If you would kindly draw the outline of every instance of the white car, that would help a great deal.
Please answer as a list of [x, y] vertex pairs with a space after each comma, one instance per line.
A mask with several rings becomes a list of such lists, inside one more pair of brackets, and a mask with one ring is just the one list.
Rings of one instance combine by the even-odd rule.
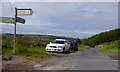
[[47, 43], [46, 50], [47, 51], [60, 52], [69, 52], [70, 48], [70, 44], [68, 40], [62, 39], [58, 39], [54, 40], [54, 41], [49, 43], [48, 45]]

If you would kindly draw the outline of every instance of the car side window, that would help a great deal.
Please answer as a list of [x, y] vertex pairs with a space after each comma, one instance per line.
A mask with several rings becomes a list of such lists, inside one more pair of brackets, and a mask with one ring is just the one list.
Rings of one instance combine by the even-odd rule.
[[70, 44], [68, 40], [67, 39], [67, 44]]
[[68, 41], [65, 41], [65, 45], [67, 42]]

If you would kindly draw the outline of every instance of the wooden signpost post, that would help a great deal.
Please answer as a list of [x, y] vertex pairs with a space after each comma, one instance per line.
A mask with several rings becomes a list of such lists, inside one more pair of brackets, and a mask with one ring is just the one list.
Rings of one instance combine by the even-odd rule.
[[14, 21], [15, 19], [14, 24], [14, 41], [13, 54], [17, 54], [15, 53], [16, 51], [15, 52], [16, 48], [16, 22], [19, 21], [20, 21], [20, 22], [24, 20], [20, 18], [17, 19], [17, 15], [32, 15], [33, 12], [32, 9], [19, 9], [15, 8], [15, 17]]

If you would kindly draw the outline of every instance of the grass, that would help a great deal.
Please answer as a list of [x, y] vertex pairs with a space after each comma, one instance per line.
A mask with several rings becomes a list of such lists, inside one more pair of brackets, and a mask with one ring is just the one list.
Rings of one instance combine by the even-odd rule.
[[81, 51], [91, 48], [89, 46], [80, 44], [81, 45], [78, 45], [80, 51], [81, 49]]
[[[50, 57], [50, 55], [46, 52], [45, 47], [42, 47], [30, 48], [19, 46], [17, 46], [16, 49], [16, 55], [18, 55], [31, 60], [38, 60], [38, 59]], [[3, 51], [3, 55], [12, 55], [12, 48], [3, 48], [2, 53]]]
[[96, 48], [106, 53], [117, 54], [120, 52], [119, 48], [120, 50], [118, 43], [119, 41], [120, 43], [120, 40], [117, 40], [112, 42], [106, 43], [105, 43], [95, 46]]

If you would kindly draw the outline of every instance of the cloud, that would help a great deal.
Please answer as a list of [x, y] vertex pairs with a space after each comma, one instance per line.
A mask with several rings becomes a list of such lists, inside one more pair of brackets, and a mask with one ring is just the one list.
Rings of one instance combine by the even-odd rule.
[[[12, 9], [14, 9], [14, 7], [21, 8], [32, 8], [34, 12], [33, 15], [29, 16], [20, 16], [20, 15], [18, 16], [26, 19], [26, 23], [23, 25], [22, 25], [18, 23], [18, 25], [21, 31], [21, 33], [25, 33], [48, 34], [67, 36], [74, 37], [79, 37], [83, 38], [91, 36], [98, 33], [103, 32], [107, 30], [110, 30], [118, 27], [118, 23], [117, 22], [118, 18], [117, 3], [113, 2], [27, 2], [14, 2], [9, 4], [9, 3], [4, 2], [2, 6], [3, 14], [1, 15], [5, 16], [9, 16], [14, 17], [13, 14], [13, 13], [10, 8], [10, 5], [12, 5]], [[8, 26], [8, 28], [12, 28], [6, 24], [4, 25], [3, 26], [3, 32], [7, 32], [6, 31], [5, 27]]]
[[[10, 2], [118, 2], [120, 0], [10, 0]], [[0, 2], [9, 2], [9, 0], [3, 0]]]

